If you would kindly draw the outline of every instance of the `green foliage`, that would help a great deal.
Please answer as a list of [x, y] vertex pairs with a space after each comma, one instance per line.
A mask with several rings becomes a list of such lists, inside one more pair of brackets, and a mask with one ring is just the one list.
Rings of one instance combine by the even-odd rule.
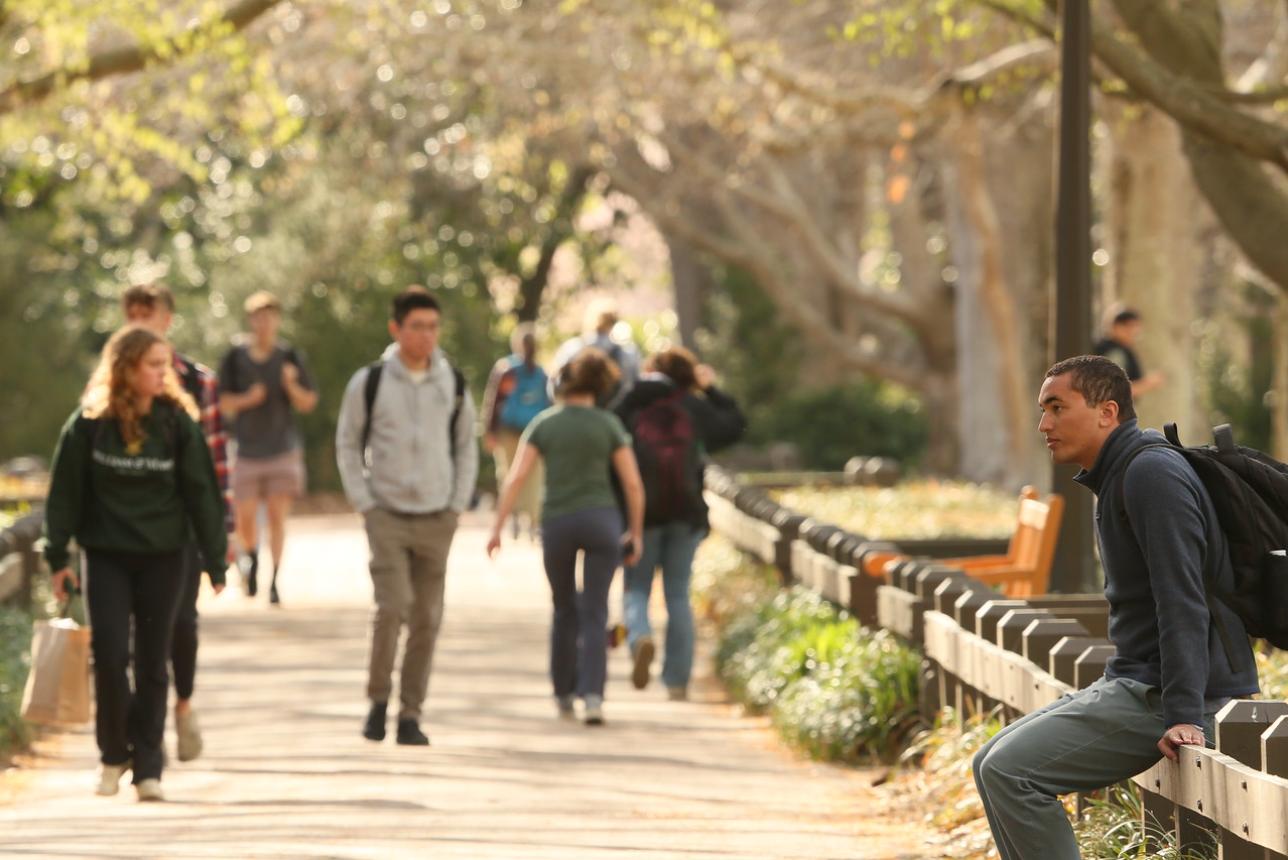
[[894, 386], [864, 379], [829, 387], [801, 389], [802, 365], [808, 349], [797, 330], [782, 321], [782, 315], [751, 277], [739, 270], [714, 265], [711, 270], [716, 283], [705, 308], [706, 327], [698, 341], [706, 359], [719, 369], [726, 387], [743, 405], [749, 420], [748, 444], [762, 445], [780, 441], [793, 442], [801, 449], [805, 469], [838, 470], [854, 455], [893, 457], [908, 465], [917, 462], [925, 448], [928, 432], [919, 402]]
[[815, 758], [853, 762], [892, 754], [917, 718], [917, 678], [920, 656], [895, 641], [888, 633], [864, 630], [851, 618], [811, 592], [798, 588], [743, 605], [742, 611], [727, 618], [721, 628], [717, 656], [717, 669], [734, 697], [754, 712], [768, 712], [782, 737]]
[[29, 668], [32, 627], [32, 619], [29, 614], [13, 607], [0, 605], [0, 763], [10, 753], [23, 747], [31, 737], [29, 728], [19, 715], [22, 695]]
[[1224, 332], [1214, 332], [1203, 345], [1200, 353], [1211, 410], [1212, 424], [1231, 423], [1240, 444], [1269, 452], [1272, 446], [1273, 420], [1269, 405], [1273, 382], [1274, 298], [1257, 285], [1244, 285], [1243, 290], [1244, 301], [1234, 316], [1235, 325], [1243, 329], [1247, 351], [1241, 354], [1232, 349]]
[[759, 428], [772, 417], [775, 402], [796, 386], [805, 351], [798, 332], [782, 321], [781, 314], [750, 275], [739, 269], [709, 264], [714, 285], [708, 293], [703, 313], [705, 328], [699, 334], [699, 345], [706, 359], [719, 369], [725, 386], [743, 405], [752, 428]]
[[1156, 821], [1144, 826], [1142, 800], [1139, 788], [1133, 783], [1123, 783], [1108, 788], [1103, 796], [1090, 799], [1086, 814], [1074, 824], [1082, 858], [1090, 860], [1213, 860], [1215, 853], [1190, 850], [1181, 851], [1176, 845], [1174, 831], [1165, 831]]
[[814, 669], [782, 693], [773, 711], [774, 722], [784, 737], [816, 758], [831, 760], [852, 760], [866, 753], [893, 754], [919, 719], [917, 707], [917, 675], [921, 656], [898, 643], [887, 631], [860, 632], [853, 620], [821, 628], [814, 635], [809, 649]]
[[926, 446], [928, 429], [919, 403], [891, 384], [861, 380], [849, 384], [790, 392], [774, 402], [759, 424], [752, 425], [748, 440], [753, 442], [792, 441], [800, 447], [805, 468], [824, 470], [840, 470], [850, 458], [858, 455], [890, 457], [909, 467], [919, 460]]

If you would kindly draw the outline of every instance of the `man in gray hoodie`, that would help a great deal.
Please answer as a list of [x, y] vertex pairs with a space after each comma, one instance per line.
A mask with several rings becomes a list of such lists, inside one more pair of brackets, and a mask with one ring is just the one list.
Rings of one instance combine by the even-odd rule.
[[443, 611], [447, 558], [460, 513], [467, 507], [475, 486], [478, 468], [474, 405], [460, 375], [438, 347], [442, 312], [436, 299], [422, 287], [411, 286], [394, 298], [389, 331], [394, 341], [380, 361], [357, 372], [347, 386], [338, 421], [336, 443], [339, 469], [348, 500], [362, 513], [369, 542], [375, 602], [367, 694], [371, 704], [362, 735], [372, 741], [383, 741], [399, 636], [404, 624], [408, 629], [400, 679], [397, 743], [407, 745], [429, 745], [419, 725]]
[[[1179, 746], [1205, 744], [1213, 735], [1215, 713], [1229, 700], [1258, 692], [1256, 665], [1240, 619], [1227, 607], [1205, 598], [1205, 582], [1229, 589], [1234, 581], [1227, 543], [1208, 492], [1183, 455], [1165, 445], [1162, 434], [1138, 428], [1127, 374], [1106, 357], [1080, 356], [1057, 363], [1048, 372], [1038, 396], [1042, 417], [1038, 426], [1056, 463], [1075, 463], [1083, 468], [1075, 479], [1097, 496], [1096, 527], [1109, 606], [1108, 637], [1117, 650], [1099, 681], [1009, 725], [984, 745], [974, 759], [974, 777], [1002, 859], [1077, 860], [1079, 851], [1059, 795], [1100, 789], [1144, 771], [1164, 756], [1176, 760]], [[1230, 636], [1227, 650], [1218, 631], [1222, 625]]]

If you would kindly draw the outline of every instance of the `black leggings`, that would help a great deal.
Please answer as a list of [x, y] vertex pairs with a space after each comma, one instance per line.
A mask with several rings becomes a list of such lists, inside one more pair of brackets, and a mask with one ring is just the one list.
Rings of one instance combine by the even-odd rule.
[[[181, 553], [141, 554], [88, 550], [86, 594], [90, 617], [96, 698], [96, 736], [103, 764], [120, 765], [132, 759], [133, 783], [160, 778], [162, 770], [162, 743], [169, 681], [167, 663], [176, 614], [183, 585]], [[134, 688], [132, 692], [128, 674], [133, 619]]]
[[203, 565], [200, 553], [195, 543], [190, 543], [182, 552], [182, 567], [183, 587], [173, 632], [171, 652], [171, 664], [177, 698], [184, 700], [189, 699], [193, 696], [198, 648], [198, 621], [197, 602]]

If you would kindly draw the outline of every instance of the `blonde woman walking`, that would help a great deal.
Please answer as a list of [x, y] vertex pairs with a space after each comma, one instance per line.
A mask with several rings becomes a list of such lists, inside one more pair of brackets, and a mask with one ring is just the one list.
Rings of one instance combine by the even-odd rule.
[[[54, 456], [50, 490], [46, 506], [46, 558], [53, 573], [53, 588], [60, 600], [79, 583], [70, 566], [68, 543], [74, 538], [87, 558], [85, 587], [92, 632], [96, 701], [95, 729], [101, 758], [99, 795], [116, 795], [122, 775], [131, 770], [139, 801], [161, 800], [162, 742], [169, 681], [167, 667], [173, 629], [184, 588], [183, 548], [194, 531], [217, 593], [222, 590], [226, 540], [223, 503], [209, 449], [196, 419], [198, 410], [174, 373], [171, 348], [158, 334], [138, 325], [119, 330], [109, 341], [77, 409], [65, 425]], [[127, 675], [133, 651], [133, 691]]]

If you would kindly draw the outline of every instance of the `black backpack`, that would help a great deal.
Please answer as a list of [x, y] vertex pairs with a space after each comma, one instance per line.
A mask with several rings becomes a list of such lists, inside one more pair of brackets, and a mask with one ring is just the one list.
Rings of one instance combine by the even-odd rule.
[[[379, 360], [369, 365], [364, 387], [364, 403], [365, 407], [363, 428], [361, 439], [361, 450], [365, 459], [369, 443], [373, 410], [384, 367], [384, 360]], [[465, 380], [461, 371], [451, 364], [455, 387], [454, 404], [449, 421], [449, 438], [451, 450], [454, 454], [457, 438], [457, 425], [465, 397]]]
[[653, 401], [638, 412], [632, 423], [633, 446], [645, 488], [645, 524], [657, 525], [678, 521], [696, 521], [703, 512], [699, 442], [694, 421], [682, 402], [687, 392], [678, 390]]
[[[1234, 577], [1232, 590], [1205, 581], [1209, 604], [1214, 596], [1231, 609], [1241, 619], [1248, 634], [1265, 640], [1279, 649], [1288, 649], [1288, 557], [1282, 554], [1288, 547], [1288, 466], [1259, 451], [1235, 444], [1229, 424], [1214, 428], [1214, 446], [1183, 447], [1175, 424], [1167, 424], [1163, 430], [1168, 442], [1151, 444], [1133, 451], [1123, 469], [1140, 453], [1151, 448], [1170, 448], [1183, 454], [1202, 482], [1212, 500], [1221, 527], [1227, 538]], [[1233, 651], [1227, 632], [1215, 613], [1212, 617], [1228, 658], [1233, 662]], [[1120, 482], [1120, 501], [1125, 492]]]

